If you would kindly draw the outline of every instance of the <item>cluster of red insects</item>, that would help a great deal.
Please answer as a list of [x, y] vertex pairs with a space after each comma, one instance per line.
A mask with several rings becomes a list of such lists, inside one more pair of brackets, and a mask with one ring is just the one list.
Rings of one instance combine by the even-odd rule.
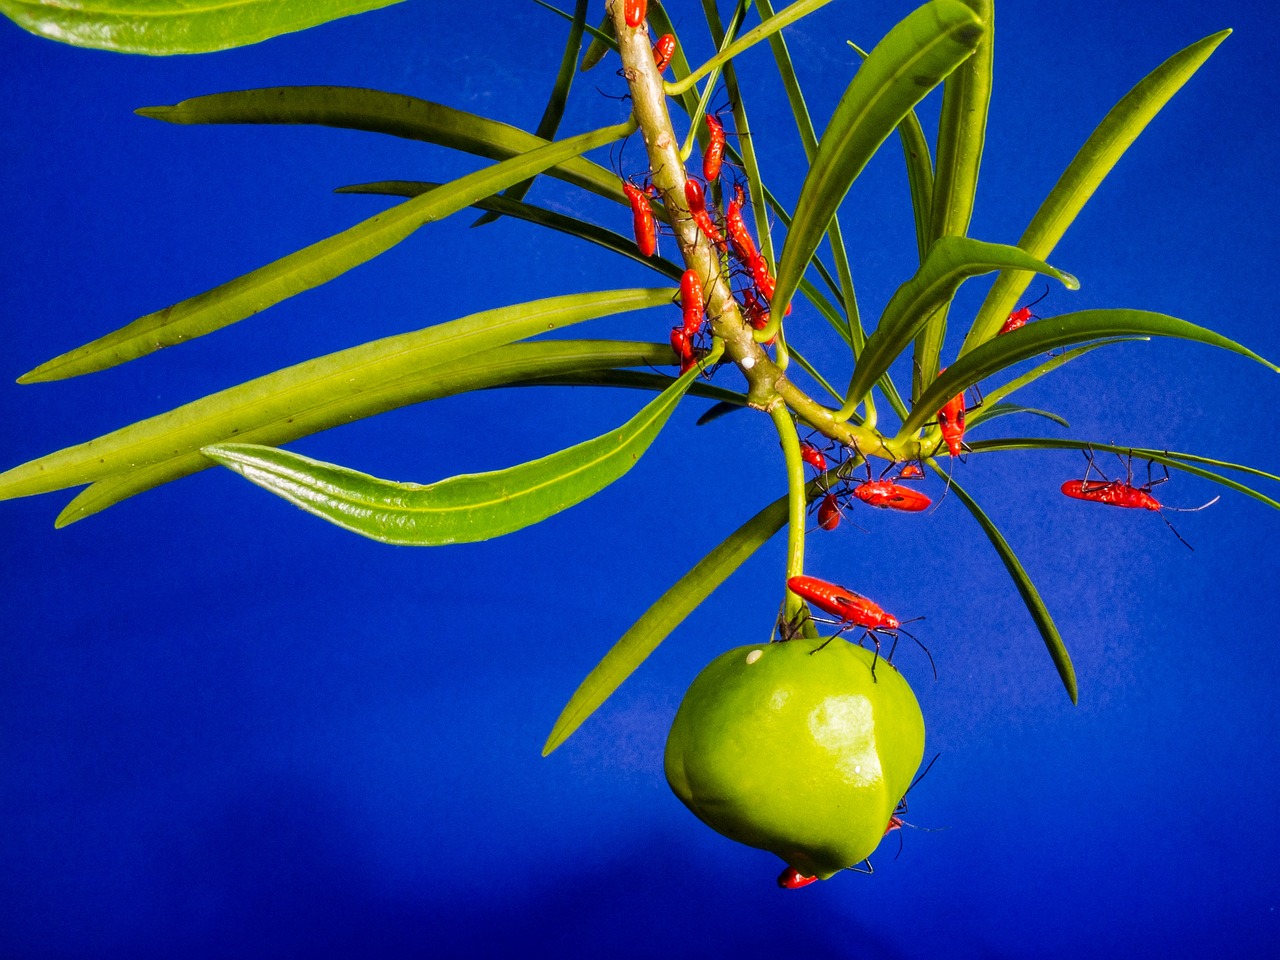
[[[701, 233], [750, 280], [736, 292], [743, 318], [759, 331], [769, 322], [769, 304], [775, 291], [775, 280], [744, 222], [745, 193], [741, 182], [733, 183], [733, 196], [718, 219], [707, 198], [707, 186], [718, 188], [725, 156], [726, 132], [717, 114], [706, 114], [708, 143], [702, 158], [703, 181], [687, 175], [684, 190], [688, 211]], [[907, 512], [922, 512], [932, 504], [930, 498], [900, 481], [923, 479], [922, 463], [891, 464], [875, 479], [868, 461], [858, 454], [829, 464], [833, 444], [823, 450], [804, 440], [799, 447], [802, 460], [817, 471], [820, 489], [815, 501], [818, 526], [826, 531], [837, 529], [845, 509], [856, 499], [870, 506]], [[893, 640], [886, 660], [890, 662], [904, 623], [864, 595], [815, 577], [797, 576], [788, 579], [788, 588], [830, 619], [805, 614], [807, 618], [837, 626], [836, 636], [859, 627], [873, 641], [879, 659], [882, 632]], [[1181, 542], [1190, 547], [1162, 513], [1165, 508], [1150, 491], [1169, 476], [1153, 480], [1149, 461], [1147, 483], [1134, 486], [1130, 454], [1125, 481], [1108, 479], [1095, 464], [1091, 451], [1086, 451], [1087, 465], [1084, 478], [1065, 481], [1060, 489], [1065, 496], [1114, 506], [1159, 512]], [[670, 342], [683, 374], [699, 361], [697, 341], [706, 326], [702, 278], [691, 268], [682, 275], [680, 290], [683, 323], [671, 329]], [[651, 181], [640, 187], [624, 178], [622, 185], [632, 210], [634, 235], [639, 253], [648, 258], [657, 251], [657, 227], [649, 198], [657, 193]], [[955, 459], [965, 451], [966, 395], [962, 390], [936, 413], [942, 444]], [[998, 332], [1001, 336], [1021, 328], [1037, 317], [1031, 309], [1048, 295], [1048, 289], [1040, 298], [1012, 312]], [[660, 74], [668, 67], [676, 48], [675, 36], [666, 33], [651, 46], [655, 64]], [[639, 29], [647, 15], [647, 0], [623, 0], [627, 26]], [[778, 878], [779, 887], [798, 889], [817, 880], [789, 867]], [[906, 804], [905, 796], [886, 825], [885, 835], [902, 827]], [[855, 480], [849, 468], [865, 463], [866, 478]], [[784, 638], [796, 635], [800, 625], [781, 623]], [[908, 632], [930, 659], [929, 650]]]
[[[707, 195], [708, 189], [718, 190], [725, 157], [726, 133], [718, 116], [709, 112], [704, 118], [707, 130], [707, 144], [702, 156], [702, 180], [686, 175], [684, 193], [689, 213], [701, 233], [722, 253], [730, 257], [750, 280], [738, 291], [740, 310], [745, 320], [755, 329], [763, 329], [769, 322], [769, 303], [776, 289], [775, 279], [744, 221], [743, 210], [747, 202], [742, 182], [733, 183], [733, 195], [718, 217]], [[705, 326], [705, 305], [702, 278], [692, 269], [685, 271], [681, 281], [682, 324], [671, 329], [670, 342], [683, 374], [698, 362], [697, 341]], [[649, 198], [657, 193], [651, 182], [640, 186], [623, 178], [622, 185], [632, 211], [633, 229], [637, 248], [643, 257], [653, 256], [657, 249], [657, 226]], [[675, 36], [666, 33], [651, 46], [656, 67], [660, 73], [668, 66], [676, 48]], [[641, 0], [627, 0], [624, 10], [627, 25], [638, 28], [644, 21], [647, 4]]]

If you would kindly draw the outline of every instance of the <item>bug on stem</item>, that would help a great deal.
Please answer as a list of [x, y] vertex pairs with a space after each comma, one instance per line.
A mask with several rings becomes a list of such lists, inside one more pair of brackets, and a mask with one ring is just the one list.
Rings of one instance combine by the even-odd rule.
[[654, 44], [652, 48], [655, 66], [659, 74], [663, 73], [669, 65], [676, 49], [677, 43], [675, 36], [671, 34], [663, 34]]
[[683, 333], [687, 341], [692, 341], [701, 329], [705, 316], [702, 282], [694, 269], [687, 269], [682, 276], [680, 293], [683, 316]]
[[700, 182], [690, 177], [686, 179], [684, 189], [687, 205], [696, 224], [703, 234], [723, 252], [727, 250], [725, 237], [716, 224], [707, 208], [704, 188]]
[[647, 0], [624, 0], [624, 15], [627, 25], [634, 28], [639, 27], [645, 20], [647, 13]]
[[709, 139], [708, 145], [703, 154], [703, 169], [704, 179], [709, 183], [715, 183], [719, 178], [723, 164], [726, 142], [726, 136], [722, 123], [716, 115], [708, 113], [705, 117]]
[[630, 205], [633, 216], [633, 230], [638, 251], [645, 257], [652, 257], [657, 249], [655, 217], [648, 199], [651, 188], [638, 187], [626, 180], [622, 180], [622, 186]]

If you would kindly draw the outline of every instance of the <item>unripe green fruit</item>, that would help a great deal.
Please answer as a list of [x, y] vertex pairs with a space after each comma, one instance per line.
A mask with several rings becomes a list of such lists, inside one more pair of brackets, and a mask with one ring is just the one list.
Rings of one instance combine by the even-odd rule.
[[665, 773], [674, 792], [699, 818], [721, 834], [745, 844], [773, 852], [804, 875], [824, 878], [864, 860], [878, 845], [924, 754], [924, 717], [912, 691], [898, 672], [881, 657], [872, 676], [873, 653], [850, 642], [797, 639], [785, 642], [738, 647], [718, 656], [694, 679], [677, 712], [666, 744]]

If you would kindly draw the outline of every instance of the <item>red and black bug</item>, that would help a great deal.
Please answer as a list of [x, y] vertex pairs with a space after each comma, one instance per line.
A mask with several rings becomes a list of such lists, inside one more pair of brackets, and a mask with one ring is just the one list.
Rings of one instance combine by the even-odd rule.
[[[1177, 538], [1189, 549], [1193, 549], [1164, 515], [1165, 509], [1180, 512], [1198, 512], [1218, 501], [1217, 496], [1201, 506], [1193, 508], [1179, 508], [1166, 506], [1158, 501], [1151, 492], [1154, 487], [1169, 480], [1168, 466], [1163, 464], [1164, 476], [1157, 478], [1152, 477], [1153, 461], [1147, 461], [1147, 482], [1138, 486], [1133, 485], [1132, 464], [1132, 451], [1126, 458], [1120, 458], [1126, 463], [1126, 477], [1124, 481], [1107, 478], [1094, 461], [1092, 449], [1083, 451], [1087, 460], [1085, 475], [1081, 480], [1068, 480], [1061, 485], [1061, 492], [1069, 497], [1130, 509], [1144, 509], [1158, 513]], [[1098, 473], [1098, 479], [1090, 480], [1090, 472]]]
[[683, 314], [683, 332], [686, 339], [691, 342], [701, 330], [705, 316], [705, 309], [703, 297], [703, 285], [696, 271], [688, 268], [681, 278], [681, 303]]
[[1030, 320], [1040, 318], [1033, 314], [1031, 308], [1046, 298], [1049, 292], [1049, 287], [1046, 283], [1045, 291], [1040, 297], [1028, 304], [1012, 312], [999, 330], [998, 335], [1006, 334], [1023, 326]]
[[663, 73], [669, 65], [676, 49], [677, 43], [675, 36], [671, 34], [663, 34], [653, 45], [652, 50], [656, 69], [659, 74]]
[[644, 257], [652, 257], [657, 248], [655, 217], [648, 198], [653, 189], [653, 187], [641, 188], [624, 179], [621, 184], [630, 205], [633, 216], [633, 229], [637, 248]]
[[[836, 619], [829, 620], [813, 617], [815, 621], [832, 623], [839, 626], [836, 636], [854, 627], [861, 627], [872, 638], [876, 653], [872, 666], [872, 676], [881, 649], [880, 633], [890, 634], [894, 641], [885, 659], [891, 663], [899, 632], [906, 633], [919, 645], [929, 659], [936, 679], [936, 667], [928, 650], [920, 641], [902, 627], [902, 621], [888, 613], [872, 600], [846, 588], [811, 576], [801, 575], [788, 578], [788, 588], [807, 602]], [[812, 652], [822, 649], [825, 643]]]
[[[964, 441], [967, 411], [965, 389], [950, 400], [938, 411], [936, 419], [942, 435], [942, 439], [952, 457], [959, 457], [965, 448]], [[981, 397], [977, 392], [976, 385], [969, 388], [976, 396], [975, 408], [983, 403]], [[944, 368], [939, 371], [939, 375], [945, 372]]]
[[718, 247], [722, 252], [726, 251], [727, 247], [724, 235], [716, 224], [707, 207], [703, 185], [697, 180], [691, 177], [685, 180], [684, 190], [687, 204], [691, 215], [702, 233]]
[[624, 15], [627, 25], [634, 28], [640, 26], [645, 20], [647, 13], [647, 0], [624, 0]]
[[714, 184], [719, 178], [723, 163], [726, 144], [726, 136], [722, 123], [715, 114], [707, 113], [705, 117], [708, 133], [708, 144], [703, 153], [703, 169], [704, 179], [709, 183]]

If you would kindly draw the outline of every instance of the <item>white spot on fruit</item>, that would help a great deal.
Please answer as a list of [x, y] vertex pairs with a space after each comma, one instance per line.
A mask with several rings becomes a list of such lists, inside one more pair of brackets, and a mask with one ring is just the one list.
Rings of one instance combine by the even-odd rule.
[[763, 651], [760, 649], [754, 649], [746, 655], [746, 662], [748, 665], [753, 664], [759, 660], [763, 655]]

